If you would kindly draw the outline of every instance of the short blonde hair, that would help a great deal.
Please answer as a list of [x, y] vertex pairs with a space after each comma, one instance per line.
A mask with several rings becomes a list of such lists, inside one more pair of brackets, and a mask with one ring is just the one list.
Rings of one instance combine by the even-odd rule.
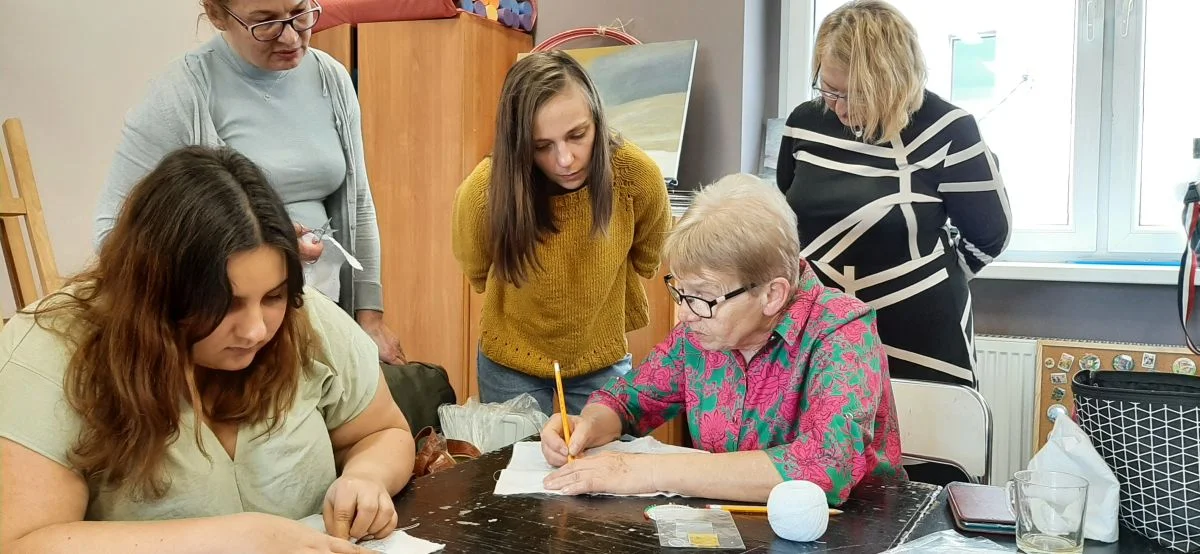
[[699, 275], [707, 271], [736, 277], [745, 285], [762, 285], [776, 278], [785, 278], [794, 286], [798, 286], [801, 270], [800, 247], [795, 214], [778, 188], [752, 175], [742, 173], [727, 176], [704, 188], [695, 195], [690, 206], [668, 235], [664, 248], [664, 257], [669, 260], [673, 270], [681, 274]]
[[851, 116], [861, 128], [863, 140], [869, 143], [881, 143], [899, 137], [901, 131], [908, 126], [912, 114], [919, 110], [923, 102], [927, 74], [925, 61], [915, 29], [901, 13], [887, 2], [880, 0], [852, 0], [835, 9], [822, 22], [818, 30], [813, 53], [813, 81], [817, 80], [822, 60], [832, 61], [846, 70], [848, 77], [846, 95]]

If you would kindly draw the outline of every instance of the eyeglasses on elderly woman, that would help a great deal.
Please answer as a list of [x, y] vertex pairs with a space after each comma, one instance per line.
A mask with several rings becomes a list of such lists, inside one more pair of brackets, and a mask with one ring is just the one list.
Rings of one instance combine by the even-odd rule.
[[664, 282], [673, 301], [678, 305], [686, 304], [689, 309], [698, 317], [707, 319], [713, 317], [714, 309], [718, 304], [738, 296], [752, 289], [758, 285], [752, 284], [740, 287], [710, 300], [691, 295], [684, 294], [676, 287], [674, 275], [669, 274], [664, 277]]

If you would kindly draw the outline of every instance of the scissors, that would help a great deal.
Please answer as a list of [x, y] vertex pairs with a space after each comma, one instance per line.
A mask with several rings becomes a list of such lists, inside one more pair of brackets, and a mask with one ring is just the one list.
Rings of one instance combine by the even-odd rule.
[[[337, 240], [331, 236], [337, 231], [329, 227], [333, 218], [331, 216], [321, 227], [309, 230], [305, 235], [312, 235], [313, 244], [326, 242], [325, 238], [328, 238], [328, 242], [334, 246], [345, 258], [348, 263], [356, 270], [362, 271], [363, 267], [360, 262], [343, 247]], [[315, 263], [315, 261], [307, 263]]]
[[318, 243], [322, 241], [326, 235], [331, 235], [336, 231], [330, 228], [332, 217], [331, 217], [319, 227], [314, 229], [310, 229], [308, 233], [313, 236], [314, 243]]

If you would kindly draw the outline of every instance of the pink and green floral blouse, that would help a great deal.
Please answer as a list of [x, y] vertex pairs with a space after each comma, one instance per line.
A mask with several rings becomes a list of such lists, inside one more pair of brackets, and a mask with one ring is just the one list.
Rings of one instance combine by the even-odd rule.
[[747, 362], [737, 351], [707, 351], [691, 340], [687, 326], [681, 323], [655, 348], [645, 362], [592, 395], [589, 401], [612, 408], [622, 419], [627, 431], [643, 436], [685, 410], [693, 446], [713, 453], [765, 450], [784, 480], [811, 480], [825, 490], [831, 505], [844, 503], [852, 488], [866, 477], [904, 478], [899, 432], [883, 344], [878, 340], [874, 312], [860, 300], [823, 286], [811, 270], [805, 267], [797, 296], [765, 347]]

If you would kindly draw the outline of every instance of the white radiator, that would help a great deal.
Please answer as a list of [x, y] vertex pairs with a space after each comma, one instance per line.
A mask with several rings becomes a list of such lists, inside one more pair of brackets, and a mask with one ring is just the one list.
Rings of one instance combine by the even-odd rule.
[[1037, 401], [1036, 390], [1039, 367], [1036, 339], [979, 335], [975, 336], [976, 368], [979, 391], [985, 398], [991, 410], [993, 430], [993, 454], [990, 474], [992, 484], [1003, 485], [1015, 471], [1024, 469], [1032, 455], [1032, 435], [1035, 423]]

